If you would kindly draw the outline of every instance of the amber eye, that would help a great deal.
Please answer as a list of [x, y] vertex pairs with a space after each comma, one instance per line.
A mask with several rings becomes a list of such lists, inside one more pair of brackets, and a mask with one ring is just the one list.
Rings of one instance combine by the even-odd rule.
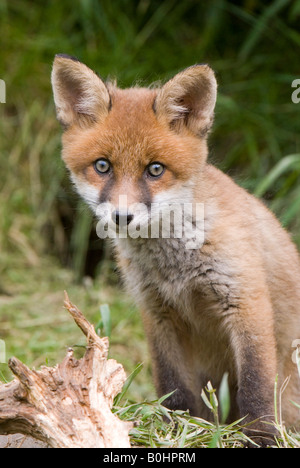
[[104, 158], [100, 159], [99, 159], [94, 162], [94, 167], [97, 173], [102, 174], [108, 173], [111, 168], [110, 162], [106, 159], [102, 159]]
[[147, 168], [148, 174], [153, 177], [157, 177], [161, 175], [164, 171], [164, 167], [161, 163], [155, 162], [153, 163], [151, 163]]

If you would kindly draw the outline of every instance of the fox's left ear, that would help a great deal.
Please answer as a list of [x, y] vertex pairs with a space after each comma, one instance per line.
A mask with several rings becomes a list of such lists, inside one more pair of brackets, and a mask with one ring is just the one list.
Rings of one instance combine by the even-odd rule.
[[207, 65], [196, 65], [186, 69], [179, 73], [165, 84], [158, 92], [154, 107], [158, 119], [163, 121], [176, 131], [180, 132], [185, 126], [197, 136], [204, 137], [212, 125], [217, 93], [217, 83], [212, 69]]
[[108, 90], [104, 82], [89, 68], [75, 58], [63, 54], [55, 55], [52, 72], [51, 79], [58, 120], [67, 128], [72, 125], [88, 126], [101, 119], [104, 119], [107, 115], [111, 104]]

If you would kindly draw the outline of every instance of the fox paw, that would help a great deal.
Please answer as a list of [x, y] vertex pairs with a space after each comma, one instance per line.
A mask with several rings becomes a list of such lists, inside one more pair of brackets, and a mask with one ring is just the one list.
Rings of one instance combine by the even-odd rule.
[[271, 426], [268, 426], [264, 425], [263, 430], [261, 424], [258, 426], [252, 425], [246, 428], [244, 428], [243, 433], [247, 436], [248, 440], [244, 444], [245, 447], [250, 448], [264, 448], [271, 447], [276, 445], [276, 439], [275, 439], [278, 434], [277, 430]]

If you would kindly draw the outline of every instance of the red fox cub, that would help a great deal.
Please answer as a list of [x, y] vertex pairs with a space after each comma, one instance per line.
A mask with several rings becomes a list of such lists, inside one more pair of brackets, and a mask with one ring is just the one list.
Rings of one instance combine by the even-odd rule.
[[[164, 403], [171, 409], [189, 409], [192, 414], [207, 418], [211, 417], [201, 397], [201, 390], [210, 380], [217, 389], [224, 374], [228, 373], [231, 401], [230, 422], [244, 416], [244, 422], [255, 421], [246, 429], [248, 434], [262, 444], [274, 436], [274, 384], [278, 375], [279, 387], [289, 377], [289, 383], [282, 396], [281, 411], [285, 425], [295, 427], [300, 419], [300, 411], [291, 401], [300, 403], [300, 381], [293, 353], [300, 337], [300, 265], [298, 253], [289, 236], [269, 210], [258, 200], [237, 185], [226, 175], [207, 163], [207, 136], [212, 124], [217, 92], [217, 83], [212, 69], [206, 65], [191, 66], [179, 73], [160, 88], [152, 89], [142, 88], [118, 89], [115, 83], [105, 83], [83, 63], [67, 55], [57, 55], [54, 62], [52, 80], [57, 116], [64, 128], [62, 156], [78, 191], [98, 216], [101, 235], [104, 219], [110, 226], [105, 230], [107, 238], [112, 236], [118, 262], [126, 285], [140, 307], [151, 354], [156, 388], [159, 396], [175, 391]], [[163, 220], [170, 227], [169, 231], [160, 227]]]

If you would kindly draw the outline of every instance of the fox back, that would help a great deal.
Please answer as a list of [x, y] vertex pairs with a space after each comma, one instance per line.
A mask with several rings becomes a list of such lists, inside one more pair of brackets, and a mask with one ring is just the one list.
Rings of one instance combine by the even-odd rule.
[[[237, 185], [227, 176], [208, 163], [207, 137], [212, 124], [218, 86], [213, 72], [208, 65], [196, 65], [185, 69], [159, 88], [141, 88], [119, 89], [115, 83], [106, 83], [86, 66], [75, 59], [59, 54], [54, 61], [52, 80], [57, 116], [64, 129], [62, 155], [76, 188], [98, 217], [101, 226], [108, 224], [111, 228], [100, 231], [113, 239], [118, 263], [127, 286], [140, 308], [152, 358], [154, 380], [159, 396], [175, 391], [165, 402], [172, 409], [188, 409], [195, 415], [210, 418], [201, 396], [201, 390], [210, 379], [217, 388], [224, 374], [228, 373], [231, 400], [230, 421], [244, 416], [246, 422], [256, 421], [245, 430], [261, 444], [268, 443], [276, 431], [269, 422], [274, 420], [273, 387], [278, 374], [280, 385], [289, 377], [289, 383], [282, 398], [282, 413], [286, 425], [296, 425], [300, 418], [299, 410], [290, 401], [300, 402], [299, 376], [292, 355], [300, 337], [300, 270], [299, 255], [289, 236], [269, 210], [258, 200]], [[167, 219], [172, 228], [166, 236], [159, 227], [162, 220]], [[188, 215], [182, 215], [185, 207], [189, 207]]]

